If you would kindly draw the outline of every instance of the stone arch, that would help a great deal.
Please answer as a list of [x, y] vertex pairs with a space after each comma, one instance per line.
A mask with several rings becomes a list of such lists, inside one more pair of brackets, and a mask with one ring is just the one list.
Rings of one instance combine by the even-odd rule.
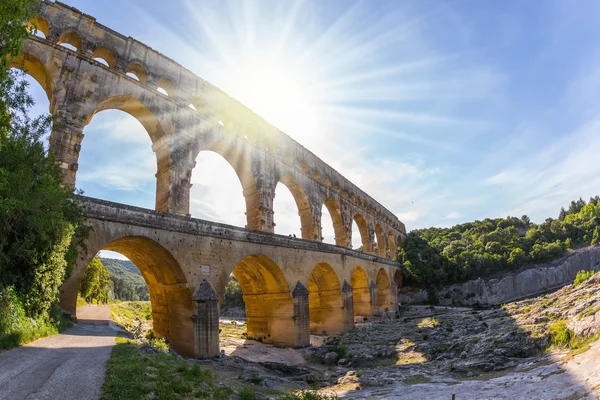
[[397, 247], [394, 238], [393, 233], [390, 231], [387, 236], [388, 257], [393, 260], [397, 255]]
[[403, 248], [404, 246], [403, 239], [401, 235], [398, 235], [397, 240], [397, 245], [399, 248]]
[[372, 245], [369, 234], [369, 229], [368, 224], [365, 218], [360, 213], [356, 213], [354, 217], [354, 221], [357, 225], [361, 236], [361, 240], [363, 251], [367, 253], [372, 253]]
[[375, 226], [375, 233], [378, 249], [378, 255], [381, 257], [386, 257], [387, 251], [386, 252], [387, 245], [383, 231], [382, 227], [378, 222]]
[[49, 25], [48, 21], [44, 18], [40, 16], [37, 16], [29, 22], [28, 26], [30, 29], [34, 29], [38, 31], [43, 33], [46, 38], [48, 37], [49, 31]]
[[[314, 228], [314, 220], [309, 200], [302, 185], [297, 180], [290, 176], [285, 176], [280, 178], [279, 182], [286, 186], [292, 194], [295, 201], [300, 219], [302, 239], [309, 240], [320, 240]], [[274, 220], [276, 217], [274, 214]]]
[[386, 271], [384, 268], [380, 268], [377, 274], [376, 283], [378, 289], [379, 307], [379, 311], [391, 310], [396, 309], [391, 307], [392, 300], [391, 285], [390, 280]]
[[152, 309], [153, 323], [153, 331], [157, 336], [168, 338], [175, 349], [182, 354], [193, 355], [193, 329], [191, 319], [193, 312], [193, 304], [186, 277], [180, 265], [170, 252], [159, 243], [154, 240], [144, 236], [126, 235], [119, 237], [113, 237], [105, 241], [98, 235], [93, 235], [96, 243], [88, 244], [90, 251], [77, 259], [75, 267], [69, 280], [63, 285], [60, 304], [63, 309], [75, 315], [76, 309], [77, 293], [86, 268], [93, 257], [101, 250], [108, 250], [117, 252], [127, 257], [134, 263], [141, 273], [148, 287]]
[[343, 311], [342, 313], [343, 302], [341, 292], [341, 287], [337, 275], [331, 266], [326, 263], [319, 263], [312, 271], [308, 283], [309, 300], [310, 332], [321, 335], [324, 331], [328, 334], [342, 333], [344, 330]]
[[144, 67], [141, 62], [137, 61], [132, 61], [128, 66], [126, 72], [135, 75], [135, 76], [139, 82], [143, 83], [147, 83], [148, 79], [148, 75]]
[[[171, 160], [170, 149], [167, 143], [163, 142], [166, 140], [166, 132], [164, 131], [158, 116], [148, 105], [130, 94], [113, 94], [105, 97], [96, 104], [94, 109], [88, 112], [85, 121], [85, 127], [89, 124], [95, 115], [102, 111], [112, 109], [122, 111], [132, 116], [138, 120], [145, 129], [149, 136], [152, 143], [152, 149], [155, 154], [157, 163], [156, 184], [156, 194], [155, 199], [156, 205], [156, 209], [166, 211], [162, 205], [165, 201], [164, 187], [168, 187], [168, 181], [169, 177], [165, 174], [159, 172], [168, 170]], [[76, 176], [72, 183], [76, 184]], [[83, 140], [83, 134], [80, 140]], [[79, 153], [76, 154], [78, 159]]]
[[92, 55], [93, 59], [99, 58], [103, 60], [107, 63], [110, 68], [114, 68], [116, 66], [117, 62], [117, 57], [116, 53], [112, 50], [106, 47], [97, 47], [94, 51]]
[[77, 52], [82, 52], [82, 40], [80, 36], [77, 32], [73, 31], [65, 31], [59, 36], [58, 45], [67, 44], [71, 45], [75, 48]]
[[288, 283], [283, 273], [277, 264], [270, 258], [264, 255], [248, 255], [236, 265], [232, 273], [238, 281], [242, 290], [246, 309], [247, 330], [248, 338], [255, 339], [280, 345], [294, 345], [294, 311]]
[[167, 94], [170, 98], [176, 96], [177, 92], [177, 88], [175, 84], [172, 79], [165, 77], [163, 77], [158, 80], [157, 84], [159, 89], [163, 89]]
[[35, 79], [41, 86], [46, 93], [52, 109], [53, 105], [53, 96], [55, 88], [55, 81], [44, 63], [39, 58], [32, 54], [31, 54], [24, 49], [18, 56], [11, 58], [10, 63], [10, 67], [20, 69]]
[[332, 198], [327, 198], [324, 202], [324, 204], [332, 218], [332, 222], [334, 230], [335, 238], [336, 245], [341, 246], [348, 246], [344, 224], [342, 215], [340, 207], [336, 201]]
[[201, 151], [211, 151], [218, 154], [222, 157], [229, 163], [236, 173], [241, 184], [246, 205], [246, 213], [247, 229], [260, 230], [260, 219], [256, 217], [257, 210], [260, 210], [260, 195], [258, 191], [256, 180], [252, 171], [248, 154], [243, 149], [243, 147], [239, 146], [234, 142], [218, 139], [211, 139], [210, 135], [205, 138], [203, 143], [194, 150], [193, 159], [195, 160]]
[[362, 267], [358, 266], [353, 269], [350, 286], [352, 287], [354, 313], [355, 315], [366, 316], [371, 314], [371, 303], [369, 286], [369, 282], [366, 273]]

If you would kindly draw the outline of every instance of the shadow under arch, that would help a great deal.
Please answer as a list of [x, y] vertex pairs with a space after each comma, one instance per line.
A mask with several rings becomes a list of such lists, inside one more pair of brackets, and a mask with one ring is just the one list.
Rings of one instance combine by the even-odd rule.
[[324, 332], [327, 334], [335, 334], [344, 332], [343, 309], [343, 302], [339, 280], [336, 273], [330, 265], [326, 263], [319, 263], [312, 271], [308, 282], [309, 302], [310, 329], [311, 333], [320, 334]]
[[60, 302], [62, 308], [75, 315], [76, 309], [77, 293], [86, 268], [93, 257], [101, 250], [108, 250], [118, 252], [131, 260], [141, 273], [148, 287], [151, 303], [153, 322], [153, 331], [156, 336], [168, 338], [171, 344], [181, 355], [194, 355], [194, 341], [192, 320], [193, 310], [192, 295], [188, 286], [186, 277], [180, 265], [170, 252], [159, 243], [149, 238], [141, 236], [124, 236], [119, 238], [112, 240], [94, 252], [88, 252], [85, 256], [78, 259], [76, 267], [68, 281], [63, 287]]
[[346, 237], [346, 233], [344, 227], [343, 219], [340, 207], [336, 201], [332, 198], [328, 198], [323, 202], [328, 211], [331, 216], [334, 230], [335, 240], [336, 245], [348, 247], [349, 245]]
[[402, 272], [398, 269], [394, 272], [394, 276], [393, 279], [397, 287], [398, 293], [399, 294], [401, 290], [403, 283], [403, 277]]
[[354, 217], [354, 221], [355, 221], [358, 227], [361, 237], [362, 248], [364, 252], [368, 253], [372, 253], [372, 244], [369, 235], [369, 231], [368, 224], [364, 217], [360, 213], [356, 213]]
[[297, 180], [290, 176], [285, 176], [280, 178], [279, 182], [286, 186], [291, 193], [295, 201], [300, 219], [301, 227], [301, 233], [302, 239], [306, 240], [321, 241], [314, 229], [314, 221], [309, 201], [301, 184]]
[[372, 314], [371, 303], [369, 283], [366, 273], [362, 267], [358, 266], [353, 269], [350, 286], [352, 287], [354, 315], [367, 316]]
[[392, 307], [392, 300], [391, 285], [390, 280], [387, 273], [384, 268], [380, 268], [377, 275], [376, 283], [378, 290], [379, 307], [379, 311], [394, 310], [396, 309]]
[[211, 135], [207, 135], [203, 144], [194, 151], [193, 159], [196, 160], [200, 152], [205, 151], [210, 151], [222, 156], [234, 170], [242, 186], [243, 194], [246, 206], [246, 228], [253, 230], [261, 230], [260, 213], [260, 195], [258, 191], [256, 180], [252, 171], [248, 153], [244, 152], [241, 146], [237, 146], [233, 143], [227, 142], [223, 140], [211, 140]]
[[381, 226], [378, 222], [375, 227], [375, 232], [377, 243], [378, 250], [377, 252], [380, 257], [386, 257], [387, 251], [386, 252], [387, 247], [387, 243], [386, 243], [384, 234]]
[[249, 339], [253, 339], [282, 346], [294, 346], [294, 311], [293, 304], [288, 283], [283, 273], [277, 264], [267, 256], [258, 254], [247, 256], [236, 265], [232, 273], [237, 280], [242, 290], [246, 309], [247, 333]]

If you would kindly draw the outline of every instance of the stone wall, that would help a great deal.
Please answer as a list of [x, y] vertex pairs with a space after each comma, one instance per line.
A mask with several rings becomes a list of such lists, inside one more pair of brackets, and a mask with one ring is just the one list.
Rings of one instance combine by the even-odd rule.
[[[437, 292], [438, 297], [441, 305], [490, 306], [504, 303], [538, 295], [558, 289], [573, 282], [579, 270], [600, 270], [600, 246], [594, 246], [571, 252], [566, 256], [549, 264], [542, 265], [527, 269], [517, 273], [508, 274], [500, 278], [472, 280], [464, 283], [448, 286]], [[427, 291], [406, 288], [401, 291], [400, 300], [402, 304], [427, 302]]]

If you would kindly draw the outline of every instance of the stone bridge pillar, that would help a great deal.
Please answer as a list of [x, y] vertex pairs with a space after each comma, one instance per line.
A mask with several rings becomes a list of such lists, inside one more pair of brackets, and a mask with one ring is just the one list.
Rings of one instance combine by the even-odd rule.
[[258, 201], [251, 205], [247, 203], [247, 209], [246, 213], [247, 219], [247, 224], [246, 228], [272, 233], [274, 232], [274, 222], [273, 218], [274, 212], [273, 205], [275, 194], [275, 186], [262, 177], [257, 177], [256, 188], [250, 188], [244, 189], [244, 197], [247, 198], [256, 191], [258, 192]]
[[192, 150], [188, 146], [182, 145], [177, 149], [171, 136], [165, 136], [155, 142], [152, 147], [157, 156], [156, 191], [156, 210], [180, 215], [189, 216], [189, 201], [191, 184], [190, 183], [191, 175], [194, 164], [192, 157]]
[[371, 315], [377, 315], [379, 312], [379, 299], [378, 288], [375, 282], [371, 280], [369, 287], [371, 306]]
[[78, 169], [78, 158], [84, 136], [83, 129], [85, 125], [84, 121], [77, 119], [71, 119], [68, 114], [56, 113], [54, 120], [49, 142], [50, 150], [54, 152], [56, 156], [63, 173], [65, 183], [71, 187], [75, 187], [76, 181], [76, 173]]
[[298, 347], [310, 345], [310, 327], [309, 304], [309, 291], [298, 281], [292, 292], [294, 319], [294, 346]]
[[208, 281], [204, 280], [192, 297], [192, 300], [197, 303], [197, 313], [193, 315], [194, 327], [194, 352], [196, 358], [209, 358], [216, 357], [219, 353], [219, 323], [218, 296]]
[[344, 332], [351, 331], [354, 327], [354, 313], [353, 294], [353, 290], [350, 284], [345, 280], [341, 290], [342, 291], [343, 311], [343, 328]]
[[395, 313], [398, 309], [398, 287], [395, 281], [392, 279], [390, 283], [391, 287], [391, 307], [390, 311], [391, 311]]

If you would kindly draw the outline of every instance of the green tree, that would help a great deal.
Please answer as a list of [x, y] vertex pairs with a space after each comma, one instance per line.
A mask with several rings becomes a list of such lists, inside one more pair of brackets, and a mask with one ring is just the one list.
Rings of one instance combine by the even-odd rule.
[[24, 38], [31, 33], [26, 24], [34, 15], [36, 2], [25, 0], [3, 0], [0, 4], [0, 289], [13, 287], [18, 298], [22, 301], [26, 314], [33, 317], [45, 314], [56, 298], [67, 271], [69, 247], [77, 228], [83, 221], [81, 209], [75, 200], [73, 190], [63, 185], [62, 173], [53, 155], [45, 150], [43, 140], [50, 128], [51, 120], [47, 115], [31, 119], [27, 113], [33, 102], [26, 90], [27, 84], [22, 78], [23, 74], [9, 69], [9, 58], [18, 54], [22, 47]]
[[90, 303], [94, 302], [101, 303], [99, 302], [106, 303], [109, 297], [109, 289], [112, 282], [109, 278], [109, 273], [98, 257], [94, 257], [88, 266], [85, 272], [85, 276], [81, 283], [80, 290], [80, 295]]

